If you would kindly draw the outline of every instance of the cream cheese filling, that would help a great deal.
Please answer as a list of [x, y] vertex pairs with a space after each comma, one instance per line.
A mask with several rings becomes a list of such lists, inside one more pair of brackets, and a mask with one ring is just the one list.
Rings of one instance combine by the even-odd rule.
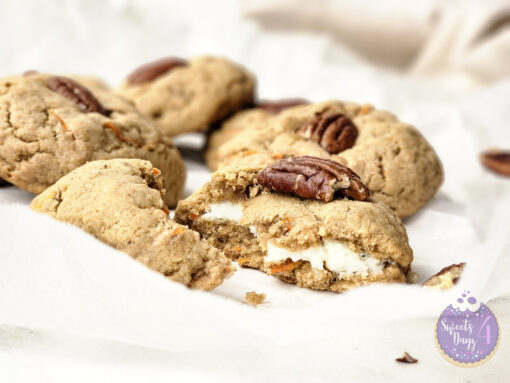
[[[385, 262], [377, 259], [369, 254], [354, 252], [347, 245], [335, 240], [324, 240], [323, 245], [306, 249], [299, 251], [293, 251], [268, 243], [267, 255], [264, 260], [265, 264], [279, 264], [290, 258], [293, 262], [300, 261], [308, 261], [313, 268], [320, 270], [328, 269], [341, 275], [347, 275], [360, 274], [364, 276], [381, 272], [384, 268]], [[209, 204], [209, 211], [202, 215], [200, 219], [223, 220], [228, 220], [239, 224], [243, 215], [242, 205], [238, 203], [233, 203], [229, 201], [224, 201], [220, 202]], [[250, 232], [257, 236], [255, 226], [250, 226]]]
[[268, 243], [267, 255], [264, 260], [266, 264], [276, 264], [284, 262], [287, 258], [295, 262], [300, 260], [309, 262], [313, 268], [320, 270], [324, 270], [325, 266], [330, 271], [343, 275], [361, 274], [365, 276], [369, 274], [375, 274], [383, 271], [384, 265], [384, 261], [379, 260], [368, 254], [355, 252], [341, 242], [333, 240], [324, 240], [324, 245], [310, 248], [299, 251], [290, 251], [284, 248], [278, 247], [271, 243]]
[[227, 220], [235, 222], [239, 224], [241, 220], [243, 213], [241, 204], [235, 203], [228, 201], [221, 201], [223, 202], [213, 203], [209, 205], [209, 211], [201, 216], [202, 219], [208, 219]]

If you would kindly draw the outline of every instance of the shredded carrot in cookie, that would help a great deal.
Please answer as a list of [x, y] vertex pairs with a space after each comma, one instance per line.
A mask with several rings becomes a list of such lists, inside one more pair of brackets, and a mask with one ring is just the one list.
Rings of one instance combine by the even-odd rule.
[[186, 230], [182, 227], [179, 227], [175, 229], [172, 232], [172, 236], [176, 236], [183, 233]]
[[245, 151], [241, 153], [240, 154], [241, 157], [246, 157], [253, 154], [257, 153], [258, 152], [254, 150], [249, 150]]
[[161, 173], [158, 169], [154, 168], [152, 168], [151, 171], [153, 174], [157, 176], [161, 174]]
[[293, 270], [299, 266], [302, 262], [301, 260], [295, 262], [289, 259], [287, 259], [284, 263], [277, 265], [271, 266], [270, 269], [270, 273], [273, 274], [284, 272], [288, 272]]
[[282, 220], [282, 222], [284, 225], [284, 227], [287, 234], [292, 228], [292, 219], [288, 218], [286, 218]]
[[242, 249], [242, 247], [240, 246], [235, 246], [233, 250], [237, 252], [240, 252]]
[[170, 210], [165, 206], [163, 206], [162, 209], [168, 216], [170, 214]]
[[250, 257], [245, 257], [237, 259], [237, 263], [240, 265], [244, 265], [248, 263], [249, 263], [250, 259]]
[[111, 121], [108, 121], [103, 124], [103, 128], [109, 129], [113, 131], [113, 132], [119, 140], [128, 144], [129, 145], [137, 147], [142, 147], [143, 145], [139, 143], [133, 142], [129, 140], [124, 136], [122, 134], [119, 130]]
[[285, 156], [281, 153], [274, 153], [272, 156], [272, 158], [277, 159], [281, 159]]
[[201, 215], [193, 212], [192, 211], [189, 215], [189, 218], [193, 221], [194, 221], [199, 218], [200, 218]]
[[55, 111], [50, 109], [51, 110], [48, 110], [49, 113], [54, 116], [57, 120], [62, 126], [65, 131], [69, 131], [68, 126], [65, 122]]
[[366, 104], [365, 104], [360, 111], [359, 114], [363, 115], [367, 114], [373, 110], [374, 109], [372, 105]]

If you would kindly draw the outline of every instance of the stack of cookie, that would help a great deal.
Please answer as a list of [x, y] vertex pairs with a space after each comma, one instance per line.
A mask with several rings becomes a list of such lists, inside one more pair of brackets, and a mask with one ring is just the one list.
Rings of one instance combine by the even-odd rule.
[[[2, 79], [0, 85], [0, 177], [22, 189], [38, 194], [30, 206], [34, 210], [75, 225], [174, 280], [191, 287], [209, 290], [220, 284], [236, 270], [233, 261], [242, 266], [261, 270], [286, 282], [318, 290], [340, 291], [375, 282], [407, 282], [415, 276], [411, 271], [412, 253], [401, 219], [417, 211], [433, 197], [442, 182], [441, 164], [432, 147], [414, 127], [401, 122], [393, 115], [370, 106], [336, 101], [312, 103], [304, 99], [256, 101], [254, 76], [240, 66], [224, 58], [200, 57], [193, 59], [167, 58], [142, 66], [129, 75], [116, 92], [95, 78], [58, 76], [34, 72]], [[203, 159], [214, 172], [210, 181], [187, 199], [181, 200], [186, 168], [171, 137], [188, 132], [202, 132], [208, 137]], [[177, 206], [173, 220], [169, 209]]]

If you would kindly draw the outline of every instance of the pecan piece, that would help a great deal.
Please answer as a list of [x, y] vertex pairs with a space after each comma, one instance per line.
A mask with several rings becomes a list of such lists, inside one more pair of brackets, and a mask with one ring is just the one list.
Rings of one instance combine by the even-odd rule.
[[96, 112], [106, 116], [109, 116], [111, 112], [105, 109], [90, 91], [84, 86], [69, 78], [61, 76], [53, 76], [48, 79], [47, 83], [47, 87], [53, 91], [73, 101], [78, 105], [80, 109], [86, 112]]
[[402, 356], [398, 358], [395, 359], [397, 362], [410, 364], [414, 364], [418, 362], [418, 359], [415, 358], [411, 356], [408, 352], [404, 352]]
[[506, 150], [489, 150], [484, 152], [480, 155], [480, 159], [483, 165], [489, 169], [495, 172], [506, 176], [510, 176], [510, 151]]
[[298, 133], [312, 142], [319, 143], [329, 154], [336, 154], [352, 147], [358, 135], [358, 130], [351, 120], [341, 113], [327, 112], [316, 114], [316, 115], [299, 129]]
[[263, 109], [269, 113], [274, 114], [278, 114], [284, 110], [288, 108], [296, 106], [301, 105], [309, 104], [309, 101], [304, 99], [298, 98], [293, 99], [284, 99], [272, 101], [266, 100], [262, 100], [258, 102], [257, 107]]
[[180, 58], [172, 57], [166, 57], [143, 65], [134, 70], [127, 78], [127, 82], [131, 85], [136, 85], [151, 81], [159, 77], [173, 69], [180, 66], [184, 66], [189, 63], [185, 60]]
[[349, 168], [331, 160], [308, 156], [295, 157], [282, 160], [266, 168], [258, 175], [257, 180], [263, 186], [277, 192], [294, 193], [300, 197], [310, 199], [318, 199], [324, 202], [328, 202], [332, 201], [336, 192], [342, 195], [356, 200], [365, 201], [369, 199], [370, 195], [368, 188], [362, 183], [358, 175]]
[[432, 276], [426, 281], [423, 284], [424, 287], [427, 287], [441, 289], [448, 289], [452, 287], [457, 284], [462, 274], [464, 268], [466, 264], [465, 262], [450, 265], [443, 268], [437, 273]]

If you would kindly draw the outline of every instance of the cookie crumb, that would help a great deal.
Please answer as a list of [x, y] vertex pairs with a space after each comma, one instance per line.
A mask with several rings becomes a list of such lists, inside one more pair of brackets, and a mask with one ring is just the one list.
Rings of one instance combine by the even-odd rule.
[[422, 284], [424, 288], [430, 288], [443, 290], [452, 288], [455, 284], [456, 285], [462, 274], [465, 264], [464, 262], [457, 264], [453, 264], [443, 268], [439, 272], [432, 276], [426, 281]]
[[266, 299], [266, 294], [264, 293], [257, 293], [254, 291], [250, 291], [252, 292], [247, 292], [245, 295], [245, 299], [247, 303], [251, 305], [256, 306], [263, 303]]
[[418, 282], [419, 278], [418, 274], [415, 272], [410, 271], [406, 276], [407, 280], [407, 283], [412, 284], [414, 284]]
[[404, 352], [402, 356], [398, 358], [397, 358], [394, 360], [401, 363], [414, 364], [418, 362], [418, 361], [419, 360], [411, 356], [408, 352]]

